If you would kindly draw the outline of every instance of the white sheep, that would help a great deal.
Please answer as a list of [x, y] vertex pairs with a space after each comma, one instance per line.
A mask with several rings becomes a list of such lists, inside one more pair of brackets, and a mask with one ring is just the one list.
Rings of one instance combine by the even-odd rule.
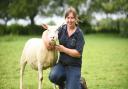
[[55, 50], [48, 50], [46, 46], [46, 43], [49, 43], [51, 45], [56, 45], [56, 43], [58, 36], [58, 32], [57, 27], [53, 26], [48, 26], [48, 29], [47, 30], [43, 32], [42, 38], [33, 38], [27, 41], [27, 43], [26, 43], [21, 56], [20, 65], [20, 89], [23, 89], [23, 76], [25, 67], [27, 63], [30, 64], [30, 65], [33, 69], [38, 70], [38, 79], [39, 83], [38, 85], [38, 89], [42, 89], [43, 72], [43, 70], [53, 66], [56, 62], [58, 58], [58, 52]]

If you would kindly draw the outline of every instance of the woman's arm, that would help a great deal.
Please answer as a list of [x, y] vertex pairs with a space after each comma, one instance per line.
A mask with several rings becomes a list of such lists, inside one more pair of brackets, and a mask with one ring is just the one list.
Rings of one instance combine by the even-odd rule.
[[55, 48], [57, 51], [66, 53], [67, 54], [70, 56], [79, 58], [80, 56], [81, 58], [81, 54], [75, 49], [73, 49], [67, 48], [62, 45], [57, 45]]

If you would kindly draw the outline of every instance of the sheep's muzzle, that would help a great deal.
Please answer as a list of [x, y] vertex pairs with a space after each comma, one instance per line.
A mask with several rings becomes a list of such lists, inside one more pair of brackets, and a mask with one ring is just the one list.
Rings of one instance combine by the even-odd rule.
[[49, 44], [53, 46], [57, 45], [56, 44], [56, 41], [55, 40], [51, 40]]

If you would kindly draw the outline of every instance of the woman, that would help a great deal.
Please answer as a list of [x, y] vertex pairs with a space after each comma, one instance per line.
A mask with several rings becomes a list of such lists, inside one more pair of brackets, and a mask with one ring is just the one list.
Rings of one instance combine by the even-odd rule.
[[73, 7], [69, 7], [71, 8], [68, 8], [65, 14], [65, 16], [66, 24], [62, 26], [59, 30], [58, 36], [60, 45], [56, 46], [55, 45], [55, 49], [59, 51], [60, 53], [59, 60], [58, 62], [52, 69], [49, 76], [50, 81], [56, 84], [58, 84], [60, 89], [63, 89], [64, 86], [67, 89], [81, 89], [80, 81], [81, 75], [82, 56], [83, 48], [85, 43], [83, 34], [79, 27], [78, 26], [78, 19], [76, 11]]

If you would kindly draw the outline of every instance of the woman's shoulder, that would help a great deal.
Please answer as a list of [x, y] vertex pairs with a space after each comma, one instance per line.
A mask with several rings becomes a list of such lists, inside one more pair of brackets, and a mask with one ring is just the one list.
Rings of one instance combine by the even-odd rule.
[[67, 26], [65, 23], [64, 25], [60, 26], [59, 31], [60, 32], [62, 32], [66, 30]]
[[62, 26], [62, 29], [66, 29], [67, 27], [66, 23], [65, 25], [64, 23]]
[[82, 30], [79, 26], [77, 26], [77, 30], [76, 30], [78, 35], [83, 35], [83, 31]]

